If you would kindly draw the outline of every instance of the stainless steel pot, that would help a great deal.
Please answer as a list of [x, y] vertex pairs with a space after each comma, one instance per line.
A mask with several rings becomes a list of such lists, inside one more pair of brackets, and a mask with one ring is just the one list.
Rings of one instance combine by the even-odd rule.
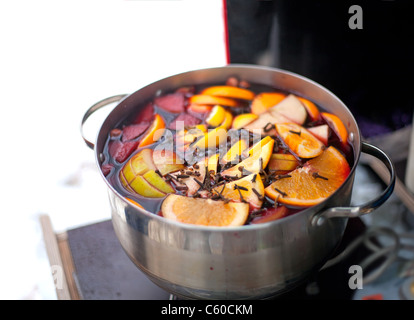
[[[274, 86], [306, 97], [316, 102], [328, 111], [338, 115], [347, 127], [352, 142], [355, 161], [349, 176], [341, 187], [331, 196], [322, 203], [286, 218], [265, 224], [225, 228], [196, 226], [177, 223], [145, 211], [131, 204], [110, 185], [102, 174], [107, 184], [114, 228], [121, 245], [134, 263], [156, 284], [179, 297], [201, 299], [260, 299], [278, 295], [296, 286], [316, 271], [329, 259], [342, 238], [348, 219], [369, 213], [386, 201], [393, 191], [395, 180], [394, 168], [391, 160], [384, 152], [372, 145], [361, 141], [361, 136], [356, 121], [346, 106], [332, 93], [315, 82], [296, 74], [273, 68], [245, 65], [229, 65], [229, 66], [192, 71], [172, 76], [153, 83], [129, 95], [121, 95], [102, 100], [89, 109], [82, 120], [82, 126], [92, 113], [111, 102], [121, 100], [102, 124], [95, 144], [84, 138], [87, 145], [94, 149], [97, 166], [101, 165], [103, 148], [109, 132], [122, 118], [143, 102], [152, 98], [158, 90], [166, 90], [188, 85], [211, 83], [223, 83], [228, 77], [233, 76], [255, 83]], [[390, 174], [389, 184], [380, 195], [368, 203], [355, 207], [350, 207], [351, 196], [356, 167], [360, 160], [361, 152], [372, 155], [385, 164]]]

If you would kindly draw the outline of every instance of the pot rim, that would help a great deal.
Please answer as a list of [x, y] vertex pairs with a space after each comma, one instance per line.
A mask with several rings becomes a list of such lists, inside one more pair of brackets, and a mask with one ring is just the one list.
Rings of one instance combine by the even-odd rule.
[[[352, 144], [354, 156], [354, 160], [353, 165], [347, 178], [338, 189], [322, 202], [316, 205], [311, 206], [289, 216], [276, 220], [258, 224], [251, 224], [239, 226], [229, 226], [225, 227], [213, 226], [208, 226], [188, 224], [168, 219], [148, 211], [137, 206], [128, 201], [125, 196], [121, 195], [108, 181], [100, 168], [100, 154], [95, 146], [94, 150], [96, 163], [99, 168], [99, 173], [112, 192], [128, 206], [132, 206], [140, 213], [151, 219], [155, 219], [161, 223], [167, 224], [187, 230], [193, 230], [217, 232], [241, 232], [255, 230], [267, 229], [279, 224], [289, 221], [293, 219], [298, 219], [305, 215], [310, 215], [309, 222], [314, 214], [329, 208], [326, 204], [331, 198], [337, 196], [348, 183], [350, 179], [353, 179], [355, 171], [360, 159], [361, 151], [361, 135], [359, 127], [353, 115], [346, 105], [335, 94], [325, 87], [314, 81], [306, 77], [290, 71], [284, 70], [279, 68], [248, 64], [229, 64], [225, 66], [196, 69], [174, 74], [150, 83], [144, 86], [132, 93], [124, 96], [117, 104], [112, 111], [107, 115], [106, 120], [119, 105], [133, 95], [150, 86], [168, 79], [182, 75], [216, 69], [235, 68], [273, 71], [290, 76], [298, 78], [318, 88], [326, 93], [336, 100], [348, 112], [350, 119], [354, 122], [357, 136], [352, 138]], [[103, 126], [101, 126], [95, 141], [97, 141]]]

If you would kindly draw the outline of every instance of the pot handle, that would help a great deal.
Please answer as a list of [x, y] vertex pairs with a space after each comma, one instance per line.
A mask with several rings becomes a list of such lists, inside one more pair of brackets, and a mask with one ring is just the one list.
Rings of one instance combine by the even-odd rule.
[[96, 103], [89, 108], [85, 113], [81, 122], [81, 126], [80, 129], [82, 137], [85, 142], [87, 146], [93, 150], [95, 146], [94, 143], [91, 142], [85, 137], [83, 128], [85, 123], [90, 116], [98, 110], [112, 103], [117, 102], [121, 100], [127, 96], [127, 94], [119, 94], [121, 95], [112, 96], [104, 99]]
[[371, 212], [383, 204], [392, 194], [395, 184], [396, 177], [395, 174], [395, 169], [392, 161], [386, 153], [377, 147], [366, 142], [362, 142], [361, 149], [362, 152], [370, 155], [376, 158], [386, 165], [390, 175], [389, 182], [385, 190], [378, 196], [374, 199], [362, 205], [353, 207], [338, 207], [330, 208], [313, 216], [311, 222], [314, 225], [322, 225], [327, 218], [341, 217], [354, 218]]

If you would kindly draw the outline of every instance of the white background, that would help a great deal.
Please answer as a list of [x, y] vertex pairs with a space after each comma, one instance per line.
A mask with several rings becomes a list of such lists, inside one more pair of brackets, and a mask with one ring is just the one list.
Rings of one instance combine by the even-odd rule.
[[[56, 232], [110, 218], [106, 187], [96, 168], [93, 151], [87, 148], [80, 135], [80, 122], [86, 110], [97, 101], [116, 94], [131, 93], [151, 82], [170, 75], [189, 70], [226, 64], [222, 0], [214, 0], [55, 1], [0, 1], [0, 63], [1, 123], [2, 137], [0, 162], [2, 191], [1, 197], [0, 250], [1, 254], [0, 275], [0, 299], [56, 299], [53, 281], [39, 223], [39, 214], [49, 214]], [[94, 141], [98, 128], [89, 125], [88, 137]]]

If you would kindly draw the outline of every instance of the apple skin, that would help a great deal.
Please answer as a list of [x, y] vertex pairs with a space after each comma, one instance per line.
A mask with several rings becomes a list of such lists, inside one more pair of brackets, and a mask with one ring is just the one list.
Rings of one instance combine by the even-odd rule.
[[272, 114], [277, 113], [282, 115], [287, 118], [292, 122], [302, 125], [305, 123], [307, 116], [307, 112], [305, 108], [301, 102], [297, 97], [290, 93], [286, 98], [279, 103], [273, 107], [268, 110]]
[[317, 126], [306, 129], [310, 132], [318, 139], [323, 143], [326, 145], [328, 145], [328, 141], [330, 134], [330, 130], [328, 125], [326, 124], [318, 126]]
[[288, 208], [284, 206], [280, 206], [276, 208], [268, 208], [262, 216], [256, 217], [252, 219], [251, 224], [259, 224], [277, 220], [287, 216], [288, 212]]

